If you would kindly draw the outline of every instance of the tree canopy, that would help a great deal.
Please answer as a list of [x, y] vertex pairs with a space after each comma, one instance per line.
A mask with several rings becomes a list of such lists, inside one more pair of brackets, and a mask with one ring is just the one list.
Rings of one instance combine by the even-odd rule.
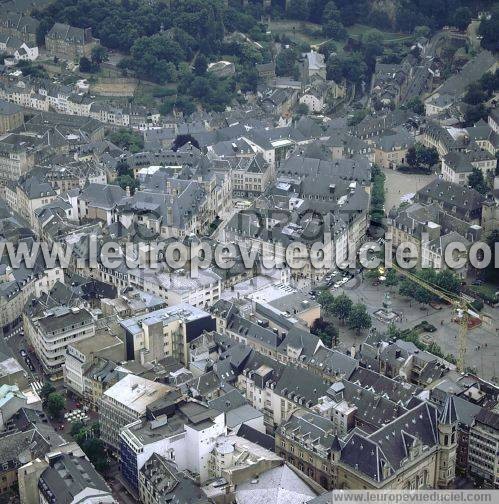
[[489, 191], [488, 186], [483, 174], [482, 170], [476, 167], [473, 167], [472, 172], [468, 177], [468, 185], [480, 193], [484, 195]]

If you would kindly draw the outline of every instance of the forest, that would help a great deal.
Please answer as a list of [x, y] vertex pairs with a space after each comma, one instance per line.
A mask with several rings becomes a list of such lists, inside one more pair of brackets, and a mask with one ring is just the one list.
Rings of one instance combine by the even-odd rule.
[[[222, 0], [176, 0], [149, 2], [138, 0], [56, 0], [43, 10], [35, 10], [32, 14], [41, 21], [38, 37], [40, 42], [55, 22], [61, 22], [80, 27], [90, 27], [103, 46], [126, 55], [119, 65], [124, 73], [130, 72], [140, 78], [161, 84], [178, 83], [182, 93], [175, 98], [165, 99], [164, 113], [175, 104], [186, 112], [192, 111], [192, 97], [208, 109], [221, 110], [235, 97], [236, 91], [255, 91], [258, 79], [254, 64], [268, 61], [272, 58], [270, 41], [275, 38], [286, 45], [291, 42], [288, 36], [269, 35], [267, 25], [261, 21], [270, 18], [312, 22], [319, 26], [322, 36], [332, 43], [336, 40], [349, 46], [348, 27], [360, 23], [381, 30], [390, 30], [400, 33], [428, 33], [448, 25], [465, 28], [473, 15], [482, 10], [492, 11], [492, 17], [481, 24], [482, 46], [498, 51], [499, 7], [493, 7], [493, 0], [390, 0], [383, 2], [364, 0], [288, 0], [285, 5], [281, 2], [273, 2], [270, 13], [264, 11], [261, 3], [250, 1], [243, 7], [240, 3], [230, 0], [228, 5]], [[348, 51], [329, 63], [328, 70], [329, 78], [337, 79], [346, 78], [349, 82], [357, 83], [368, 77], [374, 66], [375, 60], [382, 52], [382, 41], [375, 31], [359, 39]], [[289, 51], [281, 53], [276, 62], [278, 75], [296, 75], [296, 63], [300, 52], [309, 48], [290, 43]], [[206, 71], [208, 63], [223, 58], [231, 59], [236, 64], [236, 75], [228, 78], [218, 78]], [[331, 46], [326, 42], [321, 49], [327, 52]], [[241, 37], [226, 37], [235, 33]]]

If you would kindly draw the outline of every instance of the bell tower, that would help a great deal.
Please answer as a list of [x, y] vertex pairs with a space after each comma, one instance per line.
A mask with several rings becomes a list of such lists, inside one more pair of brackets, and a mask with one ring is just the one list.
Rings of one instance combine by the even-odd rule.
[[439, 446], [437, 458], [436, 475], [436, 486], [440, 488], [449, 488], [455, 477], [456, 454], [457, 442], [457, 429], [458, 421], [454, 403], [453, 396], [448, 395], [445, 402], [444, 406], [438, 421], [438, 428]]

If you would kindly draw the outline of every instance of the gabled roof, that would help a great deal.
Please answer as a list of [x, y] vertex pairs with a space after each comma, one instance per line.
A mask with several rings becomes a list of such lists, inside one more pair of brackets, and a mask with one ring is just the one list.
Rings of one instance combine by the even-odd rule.
[[454, 397], [450, 395], [446, 397], [445, 403], [439, 419], [440, 423], [447, 425], [451, 425], [456, 422], [457, 422], [458, 418], [455, 407], [454, 402]]

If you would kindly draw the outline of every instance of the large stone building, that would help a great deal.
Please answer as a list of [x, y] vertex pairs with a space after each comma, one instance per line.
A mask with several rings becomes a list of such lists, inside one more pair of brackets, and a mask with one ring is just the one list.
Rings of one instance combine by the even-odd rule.
[[6, 13], [2, 13], [0, 20], [0, 34], [15, 37], [29, 43], [36, 43], [37, 33], [40, 25], [40, 21], [30, 16], [25, 15], [18, 12], [8, 12]]
[[65, 60], [72, 60], [84, 57], [90, 58], [93, 47], [98, 46], [100, 40], [93, 38], [91, 28], [79, 28], [60, 23], [55, 23], [45, 37], [45, 43], [47, 51], [52, 55]]
[[5, 138], [0, 141], [0, 180], [5, 181], [13, 181], [17, 180], [31, 169], [32, 169], [35, 163], [35, 146], [33, 140], [26, 136], [14, 134]]
[[33, 318], [25, 314], [24, 321], [25, 332], [37, 355], [43, 367], [45, 373], [51, 375], [62, 374], [62, 367], [65, 361], [67, 348], [69, 344], [92, 337], [95, 333], [95, 324], [92, 315], [85, 309], [63, 307], [63, 305], [43, 312], [38, 316]]
[[24, 121], [24, 114], [22, 108], [15, 104], [0, 100], [0, 134], [2, 134], [12, 130], [22, 125]]
[[447, 399], [441, 415], [433, 404], [424, 402], [370, 435], [354, 432], [342, 448], [341, 453], [337, 454], [338, 466], [337, 488], [346, 489], [403, 489], [448, 488], [454, 480], [457, 442], [457, 418], [453, 402]]

